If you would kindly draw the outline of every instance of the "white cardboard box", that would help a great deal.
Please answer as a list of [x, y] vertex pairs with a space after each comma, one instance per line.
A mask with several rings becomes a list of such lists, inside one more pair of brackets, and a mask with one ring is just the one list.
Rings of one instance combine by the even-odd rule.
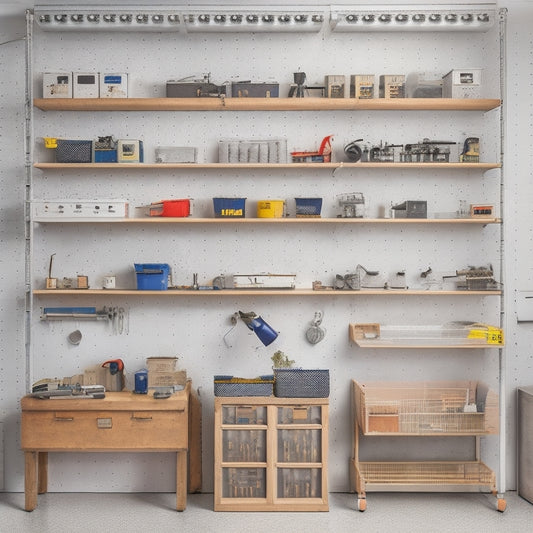
[[455, 69], [451, 71], [443, 77], [443, 98], [481, 98], [482, 69], [478, 68], [471, 68], [469, 69]]
[[128, 73], [100, 73], [100, 98], [128, 98]]
[[99, 73], [73, 72], [73, 98], [99, 98]]
[[72, 74], [71, 72], [57, 72], [53, 73], [49, 72], [43, 72], [43, 98], [72, 98], [73, 93]]
[[62, 219], [77, 218], [124, 218], [128, 216], [128, 202], [123, 200], [53, 200], [47, 201], [41, 200], [32, 202], [33, 212], [34, 219], [52, 219], [57, 218]]

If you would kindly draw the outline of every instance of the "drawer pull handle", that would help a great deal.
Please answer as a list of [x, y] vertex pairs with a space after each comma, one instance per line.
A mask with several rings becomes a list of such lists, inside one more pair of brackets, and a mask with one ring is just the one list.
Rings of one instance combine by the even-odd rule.
[[140, 416], [132, 415], [132, 417], [131, 418], [135, 420], [152, 420], [152, 416]]
[[54, 420], [60, 422], [65, 422], [74, 421], [74, 418], [72, 417], [62, 417], [56, 416], [55, 415]]

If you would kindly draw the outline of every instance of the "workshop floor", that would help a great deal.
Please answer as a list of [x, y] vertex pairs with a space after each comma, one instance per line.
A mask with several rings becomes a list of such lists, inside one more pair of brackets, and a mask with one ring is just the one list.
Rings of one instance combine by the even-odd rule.
[[514, 492], [508, 492], [505, 496], [508, 508], [502, 513], [497, 512], [495, 497], [486, 494], [372, 493], [368, 495], [366, 512], [357, 512], [355, 495], [342, 493], [330, 494], [330, 511], [313, 513], [213, 512], [213, 494], [189, 494], [187, 509], [179, 513], [173, 510], [176, 495], [167, 493], [50, 493], [39, 496], [37, 509], [30, 513], [23, 510], [25, 496], [21, 493], [0, 493], [0, 532], [13, 533], [128, 533], [132, 532], [161, 533], [171, 532], [196, 533], [333, 533], [408, 533], [523, 533], [533, 531], [533, 506]]

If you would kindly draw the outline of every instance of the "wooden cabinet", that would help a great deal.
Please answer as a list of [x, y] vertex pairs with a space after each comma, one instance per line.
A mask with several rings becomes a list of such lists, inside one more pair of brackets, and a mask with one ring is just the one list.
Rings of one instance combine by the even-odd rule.
[[302, 398], [247, 397], [215, 397], [215, 511], [328, 511], [327, 469], [328, 439], [328, 399]]

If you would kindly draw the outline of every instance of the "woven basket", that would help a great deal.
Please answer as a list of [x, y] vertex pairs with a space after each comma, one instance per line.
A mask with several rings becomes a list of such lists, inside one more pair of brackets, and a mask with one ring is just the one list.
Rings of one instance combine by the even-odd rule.
[[260, 396], [273, 396], [274, 375], [262, 376], [255, 378], [249, 379], [230, 376], [221, 376], [219, 375], [214, 377], [214, 395], [224, 397]]
[[274, 388], [275, 396], [289, 398], [325, 398], [329, 397], [329, 370], [284, 368], [282, 369], [274, 369], [274, 377], [275, 381]]

